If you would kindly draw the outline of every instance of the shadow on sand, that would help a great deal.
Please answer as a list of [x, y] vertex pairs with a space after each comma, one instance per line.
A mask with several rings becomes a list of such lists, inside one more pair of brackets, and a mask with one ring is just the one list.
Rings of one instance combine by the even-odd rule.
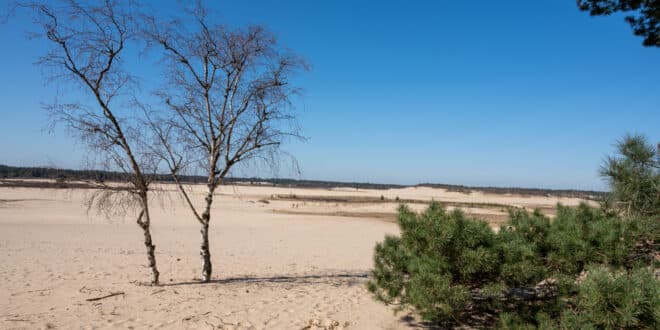
[[350, 286], [360, 284], [364, 284], [368, 277], [370, 272], [360, 272], [358, 273], [321, 274], [297, 275], [288, 275], [265, 277], [253, 277], [249, 276], [239, 277], [234, 277], [222, 279], [215, 279], [208, 282], [202, 282], [198, 280], [178, 282], [160, 284], [161, 287], [178, 286], [197, 285], [201, 286], [219, 284], [248, 283], [286, 283], [298, 285], [311, 284], [327, 284], [335, 286]]

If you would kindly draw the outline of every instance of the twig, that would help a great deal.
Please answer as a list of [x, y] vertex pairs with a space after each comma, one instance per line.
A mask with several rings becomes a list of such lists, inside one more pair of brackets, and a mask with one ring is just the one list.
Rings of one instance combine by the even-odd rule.
[[104, 296], [93, 298], [86, 299], [86, 301], [96, 301], [104, 299], [111, 297], [120, 295], [124, 295], [126, 293], [122, 292], [115, 292]]
[[25, 293], [29, 293], [42, 292], [49, 291], [53, 290], [49, 288], [47, 289], [43, 289], [35, 290], [20, 292], [12, 293], [11, 296], [14, 296]]
[[182, 321], [188, 321], [196, 317], [204, 316], [209, 314], [211, 313], [210, 311], [202, 314], [196, 315], [191, 315], [183, 318]]

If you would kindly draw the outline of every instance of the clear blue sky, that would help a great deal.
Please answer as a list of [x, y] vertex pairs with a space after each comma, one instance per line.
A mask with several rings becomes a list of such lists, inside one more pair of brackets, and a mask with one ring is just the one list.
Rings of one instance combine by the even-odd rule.
[[[213, 1], [218, 17], [231, 26], [249, 23], [265, 24], [278, 35], [280, 42], [304, 56], [313, 68], [297, 80], [305, 90], [304, 98], [296, 104], [307, 142], [288, 144], [285, 149], [297, 157], [303, 172], [296, 178], [410, 184], [425, 182], [479, 185], [593, 189], [605, 188], [596, 171], [605, 155], [612, 152], [612, 143], [626, 132], [646, 134], [654, 143], [660, 141], [660, 49], [644, 48], [621, 17], [591, 17], [577, 10], [574, 0], [457, 1]], [[47, 118], [40, 105], [55, 98], [55, 86], [46, 84], [39, 68], [32, 63], [46, 48], [43, 42], [26, 40], [24, 32], [30, 29], [30, 20], [21, 14], [0, 27], [0, 36], [4, 46], [0, 56], [0, 165], [49, 165], [79, 169], [85, 149], [59, 128], [51, 135], [45, 130]], [[173, 11], [176, 2], [163, 2], [164, 11]], [[158, 73], [143, 72], [143, 76], [154, 76]]]

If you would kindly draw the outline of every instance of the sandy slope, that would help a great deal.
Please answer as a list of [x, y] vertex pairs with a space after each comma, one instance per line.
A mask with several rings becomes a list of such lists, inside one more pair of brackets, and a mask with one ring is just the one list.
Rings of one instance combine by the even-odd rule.
[[[359, 205], [305, 204], [306, 215], [277, 212], [298, 207], [295, 203], [280, 201], [264, 203], [258, 201], [276, 194], [343, 196], [380, 196], [416, 199], [481, 202], [530, 206], [552, 206], [558, 201], [572, 205], [578, 203], [577, 199], [450, 193], [440, 189], [412, 188], [381, 191], [373, 190], [335, 189], [331, 190], [238, 186], [222, 188], [216, 200], [210, 238], [214, 264], [214, 283], [199, 284], [198, 227], [180, 200], [171, 192], [163, 193], [154, 207], [153, 232], [163, 287], [151, 287], [139, 283], [149, 279], [140, 231], [132, 217], [110, 219], [94, 214], [87, 214], [81, 202], [89, 191], [24, 188], [0, 188], [0, 328], [141, 328], [154, 327], [177, 328], [208, 328], [301, 329], [309, 324], [328, 325], [334, 321], [351, 329], [396, 329], [409, 327], [387, 307], [373, 301], [365, 288], [374, 245], [387, 234], [395, 234], [398, 230], [395, 224], [378, 218], [318, 215], [333, 208], [358, 209], [367, 212], [393, 212], [397, 204]], [[85, 300], [115, 292], [125, 292], [118, 296], [93, 302]], [[196, 199], [202, 200], [203, 186], [192, 187]]]

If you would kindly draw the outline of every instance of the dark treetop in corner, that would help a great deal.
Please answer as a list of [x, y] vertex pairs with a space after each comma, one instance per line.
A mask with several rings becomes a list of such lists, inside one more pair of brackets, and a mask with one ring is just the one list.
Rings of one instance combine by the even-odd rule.
[[578, 7], [584, 11], [589, 11], [592, 16], [601, 15], [611, 15], [618, 12], [626, 13], [625, 20], [630, 24], [633, 29], [635, 35], [644, 37], [643, 46], [654, 47], [660, 47], [660, 0], [577, 0]]

